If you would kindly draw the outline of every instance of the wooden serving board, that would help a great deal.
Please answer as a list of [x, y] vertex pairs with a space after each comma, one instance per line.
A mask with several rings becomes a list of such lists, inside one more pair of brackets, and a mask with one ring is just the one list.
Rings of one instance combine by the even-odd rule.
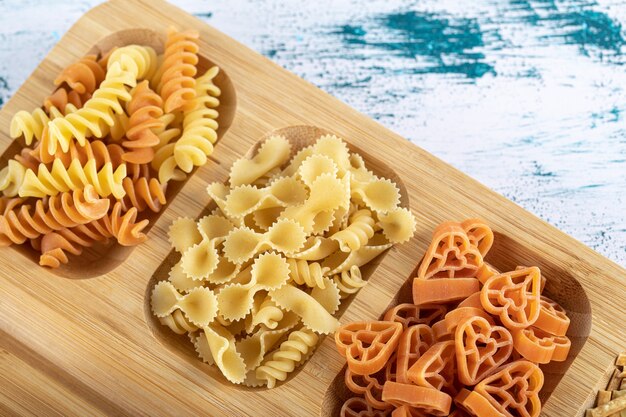
[[481, 216], [496, 230], [496, 243], [487, 259], [500, 268], [513, 268], [517, 265], [538, 265], [548, 280], [546, 294], [563, 304], [572, 320], [569, 335], [574, 344], [568, 362], [546, 368], [543, 416], [578, 416], [592, 403], [597, 388], [604, 387], [616, 353], [626, 348], [626, 273], [623, 269], [414, 145], [228, 37], [182, 11], [161, 1], [113, 0], [91, 10], [75, 24], [0, 112], [0, 134], [4, 161], [20, 147], [8, 137], [10, 119], [17, 110], [36, 108], [52, 89], [52, 80], [63, 67], [87, 53], [129, 43], [158, 44], [168, 25], [199, 30], [203, 69], [215, 62], [223, 71], [217, 82], [223, 91], [219, 133], [221, 137], [211, 161], [177, 189], [171, 189], [171, 204], [159, 215], [153, 215], [148, 242], [135, 248], [99, 247], [55, 272], [38, 266], [35, 252], [16, 246], [0, 250], [0, 414], [91, 415], [336, 416], [344, 393], [341, 374], [344, 362], [335, 350], [332, 338], [325, 338], [309, 361], [287, 381], [271, 391], [230, 385], [212, 368], [198, 360], [184, 338], [178, 338], [151, 317], [148, 294], [154, 282], [163, 279], [174, 258], [166, 234], [171, 221], [180, 216], [198, 217], [211, 206], [205, 190], [206, 183], [225, 180], [232, 161], [252, 150], [267, 133], [277, 129], [295, 141], [307, 141], [324, 129], [343, 137], [374, 169], [398, 180], [405, 195], [405, 200], [418, 219], [417, 233], [409, 243], [390, 249], [367, 272], [371, 281], [345, 306], [340, 322], [378, 318], [389, 306], [405, 296], [406, 283], [428, 245], [434, 226], [444, 220]]

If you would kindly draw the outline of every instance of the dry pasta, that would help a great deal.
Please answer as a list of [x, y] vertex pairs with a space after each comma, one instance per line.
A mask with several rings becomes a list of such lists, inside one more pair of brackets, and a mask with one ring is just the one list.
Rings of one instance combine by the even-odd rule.
[[[187, 332], [201, 360], [219, 368], [226, 379], [233, 383], [272, 388], [289, 377], [290, 373], [311, 355], [321, 335], [333, 333], [340, 325], [336, 316], [343, 301], [367, 284], [361, 268], [395, 244], [407, 241], [413, 234], [416, 224], [410, 211], [400, 206], [400, 192], [393, 182], [368, 170], [362, 158], [349, 150], [346, 144], [337, 136], [327, 135], [292, 155], [292, 144], [283, 136], [270, 136], [250, 158], [241, 158], [232, 165], [228, 184], [212, 183], [206, 189], [216, 206], [210, 214], [196, 221], [182, 217], [173, 222], [169, 232], [170, 243], [181, 256], [164, 280], [155, 287], [171, 294], [169, 308], [160, 312], [159, 321], [177, 334]], [[204, 327], [171, 309], [177, 299], [200, 288], [213, 290], [217, 300], [217, 315], [214, 322]], [[153, 164], [160, 163], [160, 153], [174, 152], [168, 137], [157, 152]]]
[[[80, 256], [84, 248], [106, 243], [113, 238], [121, 245], [135, 245], [145, 241], [149, 213], [160, 212], [167, 202], [169, 181], [183, 180], [192, 168], [205, 164], [218, 138], [218, 123], [221, 91], [217, 83], [219, 67], [210, 68], [197, 78], [199, 49], [196, 32], [169, 30], [165, 56], [160, 60], [152, 47], [140, 45], [119, 46], [101, 55], [86, 55], [70, 64], [59, 73], [41, 107], [32, 111], [20, 110], [11, 119], [9, 134], [14, 139], [20, 138], [26, 145], [0, 169], [0, 246], [28, 244], [41, 253], [40, 265], [54, 268], [67, 264], [71, 255]], [[225, 258], [213, 254], [214, 246], [220, 247], [227, 234], [244, 223], [208, 217], [197, 227], [193, 220], [194, 242], [179, 242], [181, 253], [194, 246], [170, 272], [170, 285], [182, 294], [199, 293], [206, 283], [227, 283], [249, 265], [234, 264]], [[158, 319], [178, 334], [200, 329], [178, 309]]]

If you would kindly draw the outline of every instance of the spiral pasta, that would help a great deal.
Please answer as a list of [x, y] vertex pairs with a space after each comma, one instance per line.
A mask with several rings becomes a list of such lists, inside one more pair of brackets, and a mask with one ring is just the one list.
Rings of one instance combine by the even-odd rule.
[[[75, 142], [71, 142], [69, 148], [68, 152], [63, 152], [59, 149], [54, 155], [49, 155], [42, 146], [37, 146], [32, 154], [34, 159], [36, 159], [41, 163], [47, 164], [52, 163], [56, 160], [60, 160], [67, 169], [74, 160], [79, 160], [82, 166], [91, 160], [96, 160], [95, 167], [99, 170], [107, 163], [111, 163], [113, 168], [117, 168], [122, 162], [122, 155], [124, 151], [120, 145], [114, 144], [107, 144], [99, 139], [95, 141], [87, 142], [82, 146]], [[38, 170], [38, 167], [32, 170], [34, 171]]]
[[137, 164], [143, 164], [148, 163], [154, 158], [154, 147], [159, 144], [159, 138], [152, 129], [162, 128], [164, 124], [160, 117], [163, 114], [161, 97], [150, 89], [148, 81], [144, 80], [131, 91], [132, 99], [125, 105], [129, 115], [129, 119], [126, 134], [127, 140], [122, 142], [122, 146], [128, 151], [122, 157], [124, 161]]
[[58, 111], [63, 114], [67, 114], [79, 108], [82, 108], [84, 104], [91, 96], [91, 94], [79, 94], [75, 91], [72, 90], [68, 92], [65, 88], [59, 88], [45, 99], [43, 105], [44, 108], [48, 114], [52, 114], [54, 111]]
[[36, 175], [33, 170], [26, 170], [22, 184], [19, 190], [20, 197], [39, 197], [52, 196], [62, 192], [79, 189], [89, 184], [93, 186], [98, 194], [103, 197], [111, 195], [119, 200], [126, 194], [121, 183], [126, 175], [126, 165], [120, 165], [114, 172], [112, 162], [105, 163], [99, 171], [97, 167], [96, 159], [91, 159], [83, 166], [79, 159], [74, 159], [66, 169], [61, 160], [57, 159], [53, 162], [51, 171], [42, 163], [39, 167]]
[[108, 213], [110, 203], [108, 199], [99, 197], [92, 185], [87, 185], [84, 190], [80, 189], [70, 192], [63, 193], [49, 198], [45, 204], [43, 200], [37, 200], [33, 210], [30, 205], [21, 205], [19, 209], [15, 208], [4, 212], [0, 217], [0, 245], [5, 246], [12, 243], [20, 244], [29, 239], [33, 239], [50, 232], [87, 223], [104, 217]]
[[268, 388], [273, 388], [277, 381], [283, 381], [287, 378], [288, 374], [294, 370], [297, 365], [305, 360], [317, 343], [319, 339], [318, 335], [305, 327], [299, 330], [291, 332], [287, 340], [283, 342], [275, 352], [269, 355], [255, 371], [256, 378], [265, 382]]
[[124, 214], [122, 210], [121, 203], [117, 202], [113, 207], [111, 213], [100, 219], [96, 220], [70, 228], [63, 229], [44, 235], [41, 240], [40, 249], [42, 254], [40, 258], [40, 265], [55, 268], [67, 263], [69, 259], [65, 252], [75, 255], [80, 255], [85, 247], [90, 247], [97, 242], [105, 242], [112, 237], [116, 238], [117, 242], [124, 246], [131, 246], [139, 244], [145, 241], [147, 237], [142, 231], [148, 225], [148, 220], [137, 221], [137, 208], [132, 208]]
[[289, 276], [292, 281], [299, 285], [305, 285], [309, 287], [317, 287], [324, 288], [325, 286], [323, 279], [324, 273], [328, 271], [328, 268], [322, 268], [318, 262], [309, 263], [305, 260], [290, 259], [287, 260], [290, 270]]
[[220, 70], [216, 67], [212, 67], [202, 76], [198, 78], [195, 88], [198, 94], [192, 102], [192, 109], [184, 112], [182, 136], [176, 141], [169, 143], [158, 150], [152, 164], [153, 168], [158, 170], [160, 182], [166, 182], [171, 179], [178, 180], [185, 178], [185, 173], [190, 173], [194, 166], [199, 166], [205, 164], [209, 155], [213, 152], [213, 145], [217, 140], [217, 131], [218, 125], [216, 120], [218, 113], [214, 108], [220, 104], [216, 96], [219, 96], [220, 92], [213, 83], [213, 79]]
[[27, 169], [19, 162], [15, 160], [9, 160], [7, 166], [0, 170], [0, 189], [4, 196], [11, 197], [18, 195], [20, 189], [25, 179]]
[[275, 329], [284, 316], [283, 310], [276, 306], [276, 305], [269, 296], [265, 296], [265, 297], [259, 306], [256, 312], [251, 315], [251, 327], [253, 328], [258, 325], [262, 324], [269, 329]]
[[140, 212], [148, 208], [154, 212], [159, 212], [162, 207], [166, 202], [164, 186], [155, 178], [148, 179], [143, 176], [134, 180], [127, 176], [122, 182], [122, 186], [125, 192], [125, 196], [120, 201], [125, 212], [134, 206]]
[[[219, 70], [214, 66], [196, 80], [199, 47], [197, 32], [170, 29], [161, 58], [151, 47], [138, 45], [115, 47], [101, 55], [86, 55], [62, 69], [54, 81], [54, 89], [43, 101], [42, 107], [31, 111], [18, 111], [11, 120], [9, 133], [13, 139], [23, 138], [25, 144], [0, 171], [0, 246], [29, 242], [33, 249], [41, 251], [40, 264], [46, 266], [57, 267], [68, 262], [68, 255], [82, 253], [83, 248], [115, 238], [120, 245], [135, 245], [147, 239], [142, 231], [148, 223], [146, 212], [160, 212], [167, 201], [166, 189], [170, 180], [183, 180], [193, 168], [206, 163], [217, 139], [217, 124], [220, 89], [214, 82]], [[234, 224], [224, 217], [223, 221], [204, 221], [198, 230], [202, 236], [213, 236], [214, 244], [221, 249], [223, 238]], [[207, 282], [227, 282], [239, 274], [243, 268], [226, 260], [218, 260]], [[174, 313], [159, 320], [174, 331], [198, 329]], [[173, 277], [177, 285], [190, 289], [203, 286], [203, 281], [195, 282], [181, 268]], [[244, 330], [243, 320], [225, 327], [227, 331]]]
[[161, 68], [153, 80], [156, 85], [156, 89], [163, 99], [165, 112], [170, 113], [177, 110], [183, 110], [189, 107], [196, 94], [194, 78], [197, 72], [198, 55], [199, 47], [197, 41], [199, 34], [191, 30], [179, 32], [173, 28], [169, 28]]
[[156, 54], [151, 48], [132, 45], [115, 50], [109, 59], [106, 76], [91, 98], [86, 102], [82, 108], [64, 117], [58, 117], [48, 124], [50, 136], [50, 140], [48, 144], [48, 153], [54, 154], [59, 145], [64, 152], [68, 150], [70, 141], [75, 139], [83, 146], [89, 136], [103, 137], [102, 122], [111, 127], [116, 123], [112, 113], [122, 114], [123, 110], [120, 101], [128, 102], [132, 97], [125, 87], [134, 87], [139, 79], [149, 74], [155, 64]]
[[371, 211], [363, 209], [355, 212], [350, 218], [350, 223], [348, 227], [335, 233], [331, 237], [332, 240], [336, 240], [339, 244], [340, 250], [344, 252], [356, 251], [362, 246], [373, 236], [375, 232], [374, 228], [375, 224]]
[[79, 94], [89, 94], [93, 93], [105, 77], [105, 70], [98, 62], [96, 55], [86, 55], [62, 70], [58, 77], [54, 80], [54, 84], [58, 87], [65, 83], [69, 87], [70, 91], [74, 91]]
[[26, 145], [30, 145], [34, 139], [37, 141], [41, 140], [44, 128], [47, 126], [50, 121], [63, 116], [63, 113], [56, 107], [51, 107], [50, 112], [50, 117], [42, 108], [37, 108], [30, 113], [24, 110], [20, 110], [12, 117], [10, 125], [10, 136], [14, 139], [23, 135]]
[[348, 271], [344, 271], [333, 276], [333, 280], [339, 289], [341, 298], [345, 298], [355, 293], [368, 283], [362, 277], [360, 269], [357, 265], [353, 265]]

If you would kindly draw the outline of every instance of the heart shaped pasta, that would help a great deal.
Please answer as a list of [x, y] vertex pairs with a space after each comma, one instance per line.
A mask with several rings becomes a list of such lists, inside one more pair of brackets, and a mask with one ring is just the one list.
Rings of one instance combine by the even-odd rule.
[[490, 227], [481, 219], [474, 218], [463, 221], [461, 224], [469, 239], [471, 244], [475, 246], [484, 258], [489, 251], [494, 241], [494, 234]]
[[513, 339], [510, 332], [504, 327], [494, 325], [484, 318], [479, 316], [474, 316], [466, 319], [457, 326], [455, 334], [456, 354], [458, 377], [463, 384], [474, 385], [492, 372], [509, 358], [513, 349]]
[[389, 417], [391, 409], [383, 410], [377, 410], [370, 406], [366, 401], [366, 400], [360, 397], [354, 397], [345, 401], [341, 409], [340, 413], [340, 417]]
[[422, 279], [437, 278], [474, 277], [483, 263], [483, 259], [480, 252], [470, 241], [467, 235], [459, 223], [451, 222], [447, 222], [442, 224], [435, 230], [432, 241], [418, 270], [418, 278]]
[[477, 316], [485, 318], [490, 324], [494, 324], [494, 322], [490, 315], [481, 308], [469, 307], [458, 307], [446, 314], [445, 318], [434, 325], [433, 326], [434, 335], [438, 341], [454, 339], [454, 335], [457, 327], [460, 323], [471, 317]]
[[492, 406], [499, 412], [507, 416], [532, 417], [540, 416], [541, 404], [538, 394], [543, 385], [544, 379], [543, 373], [537, 365], [524, 360], [519, 360], [503, 366], [494, 374], [486, 378], [476, 385], [474, 391], [487, 399]]
[[429, 326], [434, 322], [439, 320], [444, 317], [447, 311], [446, 307], [444, 305], [436, 304], [425, 304], [418, 306], [412, 303], [403, 303], [395, 306], [387, 311], [384, 316], [384, 321], [395, 321], [403, 324], [405, 330], [410, 326], [417, 324], [425, 324]]
[[531, 326], [524, 329], [517, 329], [513, 331], [513, 341], [515, 349], [521, 356], [528, 360], [543, 364], [553, 361], [563, 361], [567, 358], [571, 345], [571, 341], [565, 336], [558, 336], [552, 335], [536, 327]]
[[409, 383], [407, 374], [408, 370], [435, 342], [435, 337], [431, 328], [424, 324], [418, 324], [409, 327], [404, 331], [400, 339], [397, 349], [395, 361], [395, 381], [402, 383]]
[[559, 304], [547, 297], [541, 295], [540, 300], [540, 312], [534, 326], [550, 334], [558, 336], [565, 336], [570, 324], [570, 320], [565, 311]]
[[363, 321], [350, 323], [340, 327], [335, 333], [335, 341], [340, 354], [346, 357], [348, 366], [353, 373], [360, 375], [371, 375], [381, 370], [385, 365], [393, 353], [397, 346], [402, 332], [402, 323], [383, 321]]
[[422, 410], [429, 415], [440, 416], [448, 416], [452, 401], [450, 395], [433, 388], [401, 383], [390, 381], [384, 383], [382, 399], [398, 407], [405, 405], [417, 409]]
[[540, 305], [540, 298], [541, 276], [539, 268], [535, 267], [529, 267], [497, 275], [488, 279], [481, 290], [481, 302], [484, 309], [494, 315], [498, 315], [504, 326], [510, 329], [524, 328], [534, 324], [539, 315]]
[[476, 292], [480, 290], [480, 282], [475, 278], [441, 278], [428, 280], [426, 279], [414, 278], [412, 288], [413, 302], [417, 305], [428, 304], [432, 303], [437, 304], [447, 303], [464, 299]]
[[455, 393], [456, 389], [454, 383], [456, 376], [455, 342], [451, 340], [436, 343], [427, 350], [408, 370], [407, 376], [410, 381], [422, 387], [428, 387], [452, 393]]
[[363, 396], [368, 404], [375, 409], [384, 410], [394, 408], [391, 404], [387, 403], [382, 400], [382, 392], [385, 379], [381, 377], [382, 383], [379, 379], [380, 374], [368, 375], [359, 375], [355, 374], [348, 368], [346, 370], [344, 380], [347, 388], [352, 392], [360, 396]]

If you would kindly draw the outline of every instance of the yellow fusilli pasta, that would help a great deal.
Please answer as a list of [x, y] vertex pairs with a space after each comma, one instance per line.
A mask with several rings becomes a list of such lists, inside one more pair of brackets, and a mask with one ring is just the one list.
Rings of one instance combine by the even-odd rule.
[[315, 332], [306, 328], [301, 329], [290, 333], [288, 339], [281, 344], [277, 351], [270, 354], [255, 371], [256, 378], [265, 382], [268, 388], [273, 388], [277, 381], [284, 381], [294, 368], [306, 359], [318, 342], [319, 338]]
[[126, 174], [126, 165], [120, 165], [114, 172], [112, 163], [106, 163], [101, 169], [97, 171], [95, 158], [90, 160], [83, 166], [78, 159], [72, 161], [68, 168], [63, 165], [62, 161], [57, 159], [52, 165], [52, 169], [48, 170], [45, 164], [41, 164], [36, 174], [31, 170], [26, 170], [19, 192], [20, 197], [38, 197], [53, 196], [59, 193], [82, 188], [89, 184], [93, 186], [98, 194], [103, 197], [111, 195], [118, 199], [124, 197], [125, 191], [122, 182]]

